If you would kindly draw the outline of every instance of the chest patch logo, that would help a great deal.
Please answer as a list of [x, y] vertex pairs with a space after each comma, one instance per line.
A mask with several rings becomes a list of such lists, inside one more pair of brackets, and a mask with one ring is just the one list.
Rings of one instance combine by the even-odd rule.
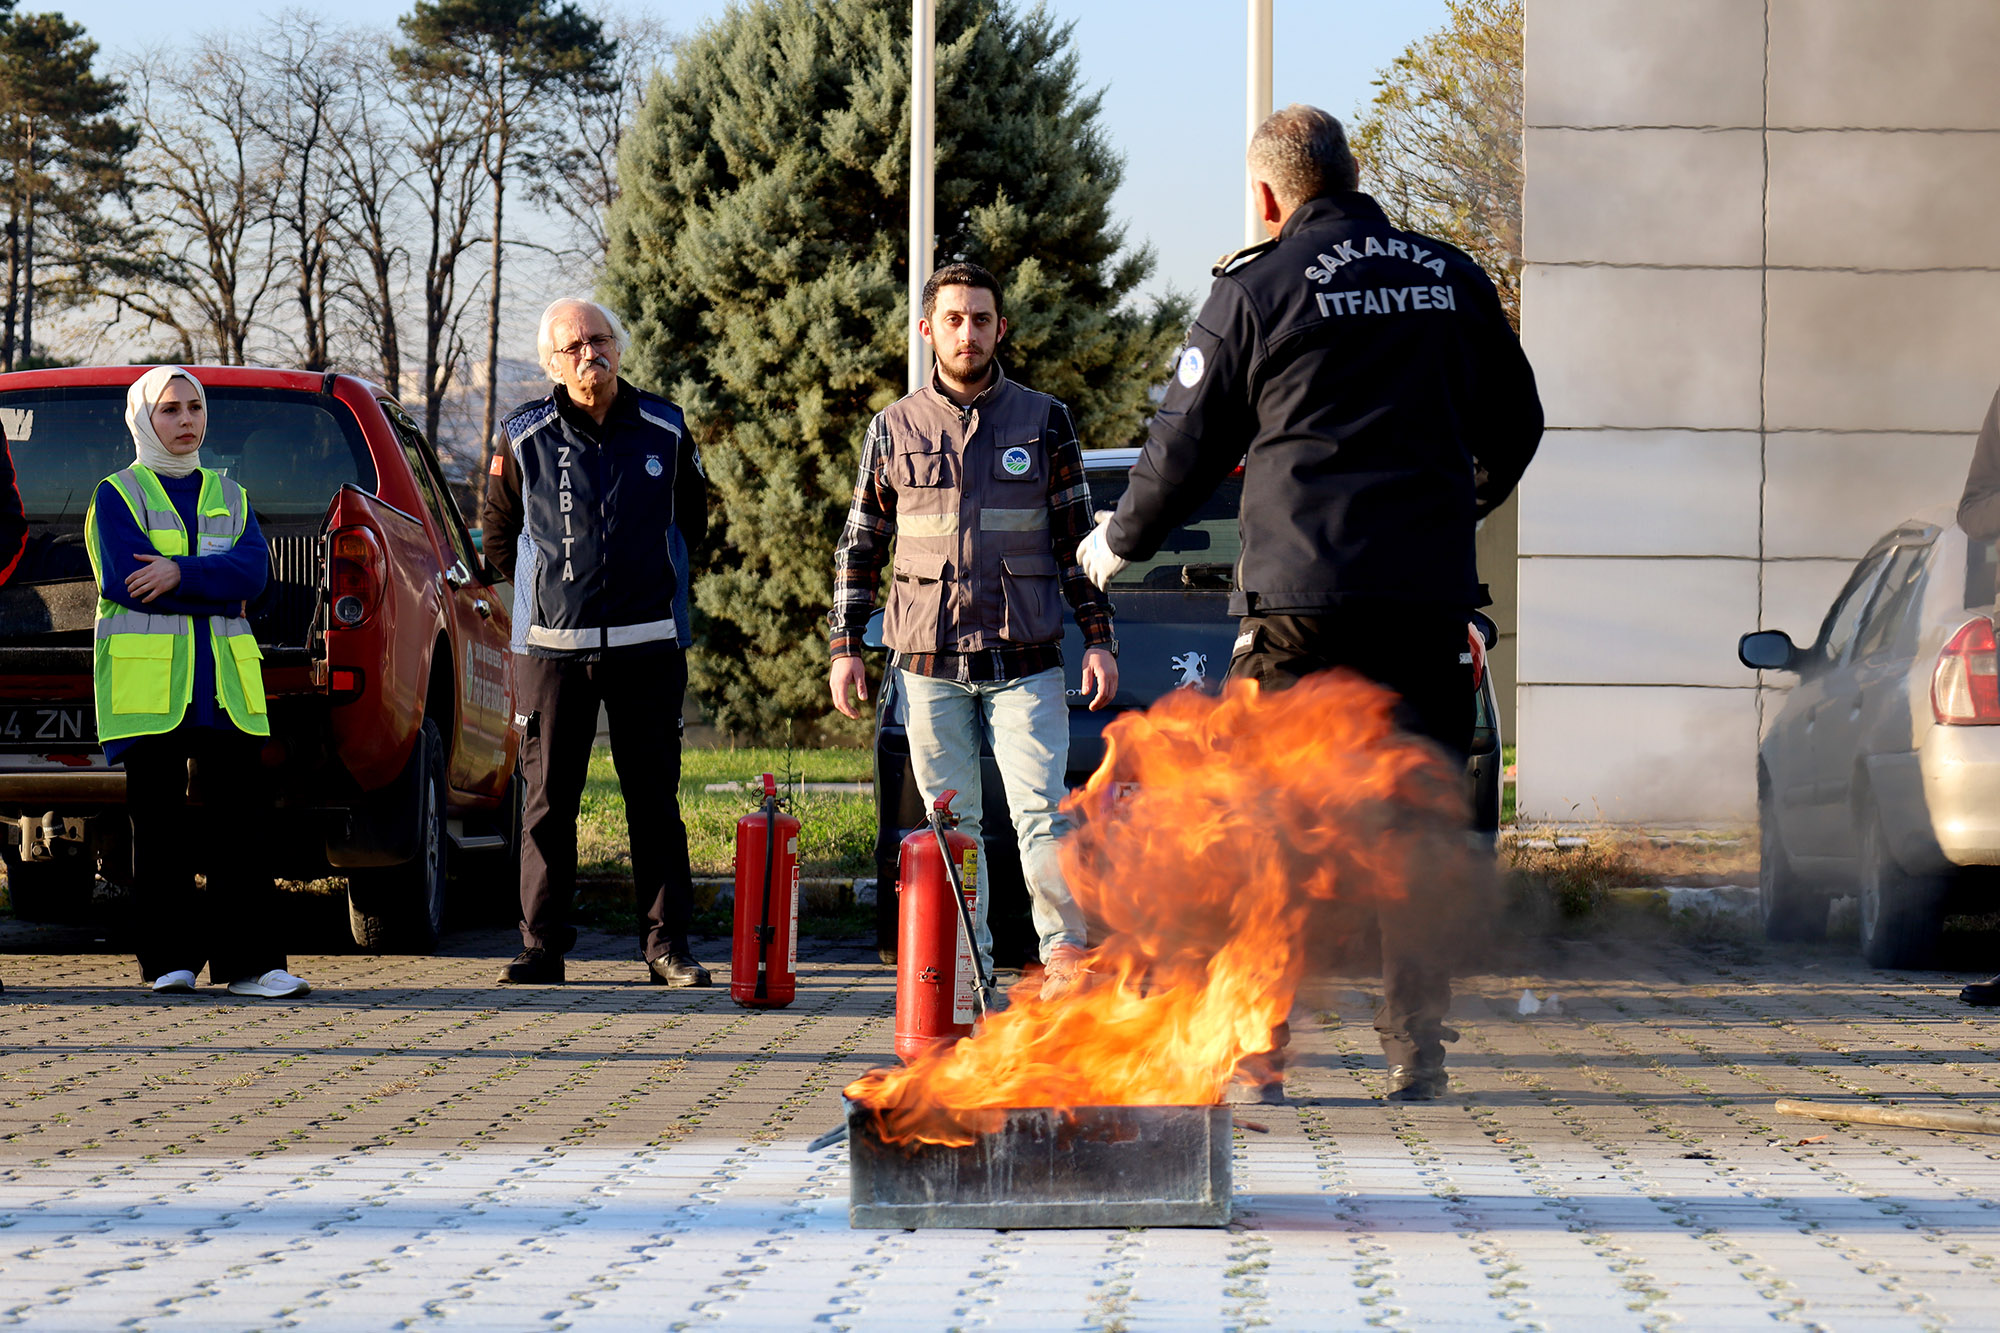
[[1003, 454], [1001, 460], [1003, 469], [1011, 476], [1021, 476], [1026, 474], [1031, 466], [1031, 458], [1027, 448], [1015, 446], [1007, 449]]
[[657, 478], [663, 475], [664, 469], [661, 459], [656, 455], [650, 455], [646, 457], [645, 470], [649, 476]]
[[1205, 359], [1199, 348], [1190, 346], [1184, 349], [1181, 355], [1177, 377], [1182, 386], [1192, 389], [1200, 380], [1205, 368]]

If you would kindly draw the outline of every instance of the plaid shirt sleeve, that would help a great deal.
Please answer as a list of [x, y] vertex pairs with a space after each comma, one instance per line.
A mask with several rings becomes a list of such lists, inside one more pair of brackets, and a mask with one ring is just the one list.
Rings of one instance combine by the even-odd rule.
[[1077, 549], [1096, 524], [1080, 445], [1068, 407], [1057, 400], [1051, 407], [1047, 431], [1047, 454], [1049, 461], [1048, 497], [1053, 552], [1058, 563], [1064, 593], [1071, 606], [1086, 647], [1109, 646], [1113, 640], [1111, 606], [1105, 594], [1089, 581], [1077, 560]]
[[882, 416], [875, 416], [866, 435], [851, 506], [836, 550], [833, 604], [829, 617], [832, 657], [860, 655], [861, 638], [874, 605], [895, 528], [895, 493], [887, 475], [888, 448]]

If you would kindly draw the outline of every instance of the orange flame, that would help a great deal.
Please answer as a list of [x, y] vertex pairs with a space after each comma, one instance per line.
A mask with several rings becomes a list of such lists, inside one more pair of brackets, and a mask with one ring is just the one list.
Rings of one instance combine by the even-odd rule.
[[1465, 796], [1455, 770], [1439, 750], [1394, 728], [1392, 694], [1347, 672], [1328, 672], [1272, 695], [1245, 681], [1229, 682], [1219, 698], [1184, 689], [1108, 726], [1106, 761], [1065, 807], [1079, 816], [1079, 828], [1062, 846], [1062, 864], [1072, 890], [1105, 941], [1090, 952], [1090, 984], [1047, 1003], [1026, 983], [969, 1039], [930, 1051], [906, 1067], [872, 1071], [846, 1088], [847, 1097], [876, 1109], [883, 1138], [960, 1145], [999, 1126], [1005, 1107], [1137, 1104], [1176, 1105], [1217, 1103], [1242, 1057], [1268, 1050], [1312, 959], [1309, 938], [1318, 908], [1400, 895], [1414, 875], [1454, 874], [1449, 857], [1465, 858]]

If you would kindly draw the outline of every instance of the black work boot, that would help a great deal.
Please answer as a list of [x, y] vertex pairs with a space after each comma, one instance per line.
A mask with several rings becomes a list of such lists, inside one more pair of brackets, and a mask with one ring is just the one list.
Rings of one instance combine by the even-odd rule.
[[1958, 998], [1967, 1004], [1980, 1007], [2000, 1007], [2000, 974], [1986, 980], [1969, 984], [1960, 990]]
[[1448, 1092], [1449, 1078], [1441, 1063], [1436, 1065], [1391, 1064], [1389, 1068], [1385, 1101], [1398, 1103], [1434, 1101]]
[[563, 956], [538, 947], [531, 947], [524, 950], [500, 972], [498, 979], [501, 983], [520, 984], [563, 984], [567, 981]]
[[686, 945], [669, 950], [667, 954], [647, 960], [652, 983], [676, 987], [706, 987], [712, 984], [710, 971], [695, 960]]

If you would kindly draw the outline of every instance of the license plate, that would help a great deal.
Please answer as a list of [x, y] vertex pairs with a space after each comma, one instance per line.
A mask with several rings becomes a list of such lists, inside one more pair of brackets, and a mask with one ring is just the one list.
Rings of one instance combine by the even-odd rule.
[[27, 750], [94, 745], [97, 739], [94, 706], [88, 703], [0, 703], [0, 750]]

